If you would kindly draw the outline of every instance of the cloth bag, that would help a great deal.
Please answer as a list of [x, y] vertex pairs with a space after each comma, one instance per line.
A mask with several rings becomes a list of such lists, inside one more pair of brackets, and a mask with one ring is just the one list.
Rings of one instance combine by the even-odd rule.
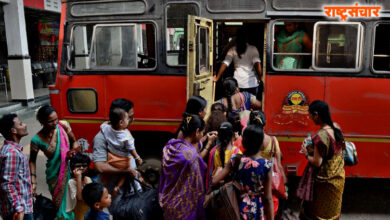
[[33, 215], [35, 220], [52, 220], [56, 218], [57, 211], [54, 202], [48, 198], [45, 197], [41, 195], [37, 195], [35, 198], [35, 200], [33, 206]]
[[352, 142], [346, 141], [345, 144], [345, 148], [343, 149], [344, 161], [344, 165], [347, 166], [354, 166], [358, 164], [357, 152], [355, 144]]
[[243, 96], [242, 93], [239, 93], [239, 94], [241, 101], [240, 112], [237, 114], [239, 114], [240, 122], [242, 129], [243, 130], [247, 127], [249, 119], [249, 118], [251, 111], [246, 109], [244, 102]]
[[239, 165], [241, 161], [241, 155], [237, 155], [235, 159], [239, 162], [236, 162], [233, 168], [234, 172], [233, 176], [233, 180], [226, 183], [217, 189], [209, 191], [206, 196], [203, 206], [205, 208], [207, 215], [207, 219], [228, 220], [240, 220], [241, 218], [239, 207], [239, 200], [241, 185], [236, 179], [237, 174]]
[[271, 156], [272, 170], [272, 194], [279, 198], [285, 199], [286, 198], [284, 180], [282, 174], [282, 173], [278, 164], [279, 164], [276, 155], [276, 150], [275, 137], [272, 137], [272, 147], [271, 152], [272, 158]]
[[[151, 219], [156, 220], [163, 219], [163, 213], [158, 201], [158, 193], [157, 189], [150, 187], [145, 184], [140, 182], [136, 179], [132, 180], [129, 180], [130, 182], [125, 183], [123, 189], [123, 193], [119, 194], [117, 198], [114, 199], [110, 209], [111, 213], [115, 219], [122, 220], [126, 220], [130, 219], [135, 220], [146, 220]], [[141, 192], [134, 190], [134, 193], [130, 193], [131, 191], [131, 185], [135, 190], [135, 185], [134, 181], [139, 182], [142, 187], [143, 191]]]

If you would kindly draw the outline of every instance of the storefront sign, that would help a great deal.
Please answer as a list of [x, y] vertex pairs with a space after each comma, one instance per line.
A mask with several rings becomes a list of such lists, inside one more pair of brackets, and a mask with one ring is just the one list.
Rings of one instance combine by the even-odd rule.
[[59, 12], [60, 14], [61, 10], [61, 0], [44, 0], [44, 4], [45, 10], [57, 12]]
[[51, 11], [60, 13], [61, 11], [61, 0], [23, 0], [24, 2], [24, 6], [43, 10]]

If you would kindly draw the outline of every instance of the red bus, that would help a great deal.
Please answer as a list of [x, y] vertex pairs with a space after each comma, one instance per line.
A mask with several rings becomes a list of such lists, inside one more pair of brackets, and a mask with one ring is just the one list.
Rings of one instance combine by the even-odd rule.
[[[317, 129], [308, 116], [308, 104], [315, 99], [325, 100], [330, 106], [333, 119], [340, 124], [346, 138], [356, 144], [359, 158], [359, 165], [345, 169], [347, 177], [390, 178], [390, 172], [386, 169], [390, 164], [390, 112], [390, 45], [387, 38], [390, 34], [390, 3], [382, 3], [380, 18], [370, 19], [353, 18], [347, 22], [327, 18], [323, 11], [323, 0], [301, 0], [284, 1], [278, 0], [199, 0], [195, 1], [145, 0], [127, 1], [121, 0], [99, 1], [81, 1], [67, 0], [62, 3], [59, 55], [59, 67], [56, 83], [50, 87], [52, 105], [58, 110], [59, 117], [69, 121], [76, 135], [87, 151], [91, 151], [92, 140], [99, 130], [99, 125], [108, 118], [109, 104], [116, 98], [127, 98], [135, 102], [135, 120], [130, 129], [135, 137], [137, 150], [146, 161], [144, 168], [150, 182], [157, 181], [161, 150], [167, 140], [173, 137], [181, 120], [187, 98], [195, 94], [204, 96], [211, 104], [218, 94], [211, 76], [217, 71], [236, 30], [242, 26], [248, 27], [249, 42], [259, 50], [263, 66], [265, 90], [262, 102], [267, 118], [266, 132], [278, 138], [284, 158], [283, 162], [289, 175], [301, 175], [306, 161], [299, 151], [302, 142], [308, 133], [314, 133]], [[298, 52], [280, 50], [278, 44], [280, 32], [287, 23], [294, 24], [295, 28], [306, 33], [312, 43]], [[279, 65], [284, 60], [299, 61], [299, 65], [291, 66]], [[349, 1], [345, 0], [343, 4], [352, 6], [360, 0]], [[330, 5], [339, 1], [327, 1]]]

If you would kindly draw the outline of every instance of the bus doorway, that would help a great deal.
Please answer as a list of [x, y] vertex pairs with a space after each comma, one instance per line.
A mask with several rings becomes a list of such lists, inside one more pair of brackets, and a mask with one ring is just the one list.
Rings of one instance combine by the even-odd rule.
[[[214, 34], [214, 43], [215, 47], [214, 49], [215, 53], [214, 58], [214, 75], [216, 75], [221, 65], [224, 60], [227, 53], [236, 43], [236, 35], [237, 31], [241, 28], [245, 28], [247, 34], [248, 40], [248, 44], [256, 47], [259, 52], [259, 56], [262, 63], [262, 73], [264, 74], [265, 69], [263, 64], [264, 63], [264, 34], [266, 30], [266, 26], [265, 23], [257, 21], [215, 21], [214, 24], [215, 29]], [[215, 101], [223, 97], [224, 90], [223, 89], [223, 79], [234, 76], [234, 69], [235, 71], [234, 63], [231, 63], [227, 69], [224, 72], [220, 80], [216, 83], [215, 92]], [[259, 93], [258, 99], [261, 101], [262, 97]]]

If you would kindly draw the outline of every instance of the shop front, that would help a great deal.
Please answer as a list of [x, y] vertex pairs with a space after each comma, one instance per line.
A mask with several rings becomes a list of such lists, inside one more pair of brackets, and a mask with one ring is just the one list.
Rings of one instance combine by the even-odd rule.
[[[26, 41], [28, 46], [28, 56], [16, 56], [16, 59], [31, 59], [32, 86], [35, 99], [49, 94], [47, 87], [55, 82], [55, 75], [57, 68], [58, 37], [61, 6], [61, 0], [23, 0], [24, 7], [25, 27], [26, 38], [21, 37], [23, 42], [19, 42], [22, 46]], [[7, 40], [6, 36], [7, 30], [7, 26], [4, 21], [4, 5], [11, 4], [9, 0], [0, 0], [0, 107], [7, 104], [15, 100], [14, 96], [9, 94], [11, 90], [10, 85], [16, 85], [10, 82], [9, 75], [14, 73], [8, 68], [10, 59], [15, 59], [15, 57], [7, 51]], [[32, 100], [29, 95], [27, 100]], [[18, 86], [22, 84], [19, 82]]]

